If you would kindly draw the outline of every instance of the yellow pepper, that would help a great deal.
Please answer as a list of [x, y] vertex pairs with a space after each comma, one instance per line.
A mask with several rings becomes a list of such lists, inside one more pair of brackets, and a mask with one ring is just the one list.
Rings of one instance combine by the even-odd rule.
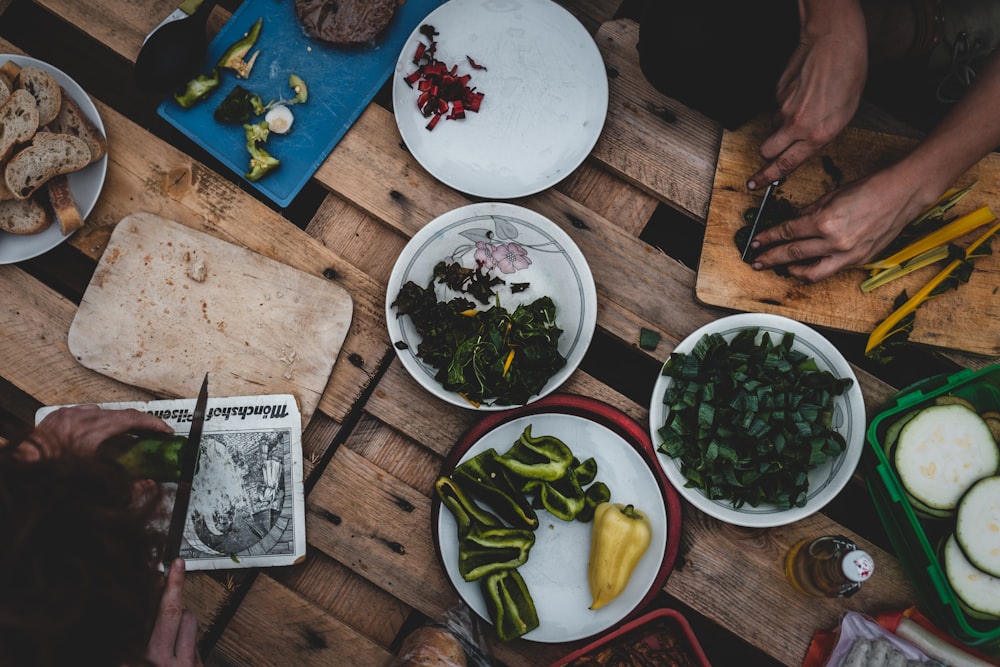
[[595, 610], [608, 604], [624, 590], [637, 564], [650, 545], [652, 533], [652, 528], [647, 515], [630, 504], [604, 502], [598, 505], [594, 514], [588, 575], [593, 602], [589, 609]]

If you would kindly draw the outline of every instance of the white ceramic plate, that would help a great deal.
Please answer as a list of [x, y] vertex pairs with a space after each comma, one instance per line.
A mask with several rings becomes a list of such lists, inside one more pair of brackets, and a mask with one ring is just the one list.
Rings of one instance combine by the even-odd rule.
[[[675, 352], [688, 353], [705, 334], [719, 333], [729, 341], [741, 330], [755, 326], [770, 334], [772, 341], [779, 341], [786, 332], [795, 334], [793, 348], [813, 357], [821, 370], [826, 370], [838, 377], [852, 379], [853, 383], [849, 390], [835, 399], [833, 426], [844, 437], [847, 444], [844, 452], [810, 471], [806, 505], [781, 510], [773, 505], [764, 504], [754, 507], [748, 505], [736, 510], [729, 501], [709, 499], [700, 489], [685, 487], [687, 480], [681, 472], [679, 461], [657, 451], [657, 456], [667, 477], [681, 495], [703, 512], [731, 524], [750, 527], [770, 527], [788, 524], [802, 519], [820, 510], [840, 492], [850, 479], [860, 459], [864, 445], [866, 419], [863, 398], [859, 383], [849, 364], [832, 344], [815, 330], [794, 320], [777, 315], [748, 313], [726, 317], [699, 328], [675, 347]], [[664, 424], [668, 411], [663, 402], [664, 393], [674, 379], [660, 374], [654, 386], [650, 409], [650, 435], [655, 449], [663, 442], [657, 430]]]
[[[536, 541], [525, 564], [518, 568], [529, 590], [539, 618], [539, 627], [524, 635], [525, 639], [541, 642], [565, 642], [592, 636], [608, 629], [630, 614], [646, 596], [660, 575], [667, 547], [667, 509], [657, 479], [649, 465], [629, 442], [608, 428], [582, 416], [556, 413], [542, 413], [519, 417], [501, 424], [475, 441], [460, 458], [459, 464], [489, 448], [505, 453], [530, 423], [533, 436], [552, 435], [564, 441], [581, 461], [593, 456], [598, 464], [597, 480], [605, 482], [611, 491], [611, 502], [631, 503], [646, 512], [651, 521], [653, 538], [651, 545], [641, 559], [622, 594], [604, 607], [593, 612], [588, 608], [592, 602], [587, 575], [592, 524], [578, 521], [564, 522], [543, 510], [538, 512], [540, 524], [535, 531]], [[464, 601], [488, 622], [490, 617], [478, 581], [466, 582], [458, 572], [457, 525], [450, 511], [442, 508], [437, 515], [438, 548], [448, 576]]]
[[[27, 260], [47, 252], [70, 237], [63, 235], [58, 224], [54, 223], [45, 230], [37, 234], [29, 235], [18, 235], [0, 232], [0, 264], [8, 264]], [[68, 176], [68, 182], [84, 220], [89, 215], [96, 203], [104, 183], [107, 166], [107, 154], [102, 159]], [[0, 64], [9, 60], [21, 66], [36, 66], [49, 72], [70, 95], [89, 119], [105, 134], [105, 129], [96, 107], [83, 89], [72, 79], [62, 71], [48, 64], [33, 58], [14, 54], [0, 54]]]
[[[433, 267], [440, 261], [458, 262], [469, 269], [477, 266], [474, 256], [478, 245], [496, 248], [512, 244], [522, 248], [530, 265], [506, 274], [502, 270], [516, 268], [505, 261], [490, 271], [508, 283], [497, 289], [501, 305], [509, 311], [547, 295], [555, 302], [557, 324], [563, 331], [559, 341], [559, 351], [567, 360], [566, 365], [552, 376], [534, 400], [549, 394], [565, 381], [580, 363], [591, 341], [596, 323], [596, 290], [588, 264], [573, 240], [561, 229], [545, 217], [528, 209], [507, 203], [487, 202], [460, 207], [436, 218], [414, 235], [397, 260], [388, 283], [386, 297], [386, 316], [391, 342], [405, 343], [406, 349], [396, 349], [401, 362], [418, 383], [443, 400], [462, 407], [476, 409], [473, 405], [454, 392], [446, 391], [434, 377], [436, 370], [417, 357], [416, 353], [420, 340], [409, 317], [397, 317], [393, 303], [403, 285], [411, 281], [425, 288], [432, 277]], [[440, 284], [434, 284], [439, 300], [448, 300], [461, 295]], [[510, 283], [529, 283], [524, 291], [512, 293]], [[494, 406], [483, 403], [478, 410], [503, 410], [512, 406]]]
[[[485, 95], [480, 111], [460, 120], [441, 119], [432, 131], [426, 130], [427, 120], [417, 108], [418, 92], [404, 81], [404, 77], [417, 69], [412, 60], [418, 43], [427, 41], [416, 29], [406, 42], [399, 57], [393, 79], [393, 109], [400, 133], [412, 155], [434, 177], [457, 190], [485, 198], [504, 199], [529, 195], [554, 185], [578, 167], [595, 145], [603, 127], [608, 108], [608, 86], [605, 66], [592, 37], [573, 15], [550, 0], [451, 0], [431, 13], [421, 22], [437, 29], [437, 59], [450, 66], [458, 65], [458, 75], [471, 74], [469, 85]], [[472, 69], [467, 56], [487, 69]]]

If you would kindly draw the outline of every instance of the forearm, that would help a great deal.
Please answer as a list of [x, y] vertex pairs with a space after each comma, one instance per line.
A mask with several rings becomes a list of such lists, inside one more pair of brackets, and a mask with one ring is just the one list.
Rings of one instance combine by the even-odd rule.
[[981, 70], [975, 80], [974, 84], [933, 130], [904, 158], [893, 169], [899, 178], [911, 182], [916, 189], [912, 195], [927, 206], [954, 184], [969, 169], [1000, 145], [1000, 115], [996, 111], [1000, 106], [1000, 52], [996, 52]]

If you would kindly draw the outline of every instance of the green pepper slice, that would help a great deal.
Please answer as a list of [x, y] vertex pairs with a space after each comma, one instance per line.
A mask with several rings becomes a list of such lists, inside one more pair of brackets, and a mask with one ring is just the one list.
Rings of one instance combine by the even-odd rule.
[[502, 518], [512, 525], [533, 529], [537, 527], [539, 523], [537, 516], [526, 496], [513, 483], [507, 470], [499, 461], [499, 455], [494, 448], [490, 448], [457, 466], [452, 474], [452, 478], [469, 494], [481, 500]]
[[531, 425], [529, 424], [511, 448], [499, 458], [500, 462], [516, 475], [531, 480], [555, 481], [565, 475], [573, 460], [573, 454], [569, 447], [558, 438], [546, 435], [535, 438], [531, 436]]
[[435, 490], [440, 500], [451, 512], [455, 518], [458, 525], [458, 535], [460, 540], [464, 539], [474, 526], [487, 527], [499, 527], [503, 525], [499, 518], [481, 508], [465, 494], [462, 490], [450, 477], [440, 476], [435, 484]]
[[575, 458], [574, 460], [573, 469], [576, 475], [578, 481], [581, 486], [586, 486], [595, 480], [598, 472], [598, 466], [596, 461], [592, 456], [581, 463], [577, 463]]
[[201, 74], [187, 82], [186, 86], [181, 90], [173, 93], [173, 97], [178, 104], [183, 108], [187, 109], [196, 105], [204, 100], [220, 86], [221, 81], [219, 73], [217, 69], [213, 68], [210, 72]]
[[529, 552], [535, 541], [535, 536], [532, 530], [504, 527], [484, 527], [474, 524], [465, 537], [459, 541], [458, 558], [458, 567], [460, 575], [467, 581], [473, 581], [502, 570], [514, 568], [524, 564], [528, 558]]
[[141, 438], [130, 445], [126, 450], [115, 456], [115, 460], [123, 466], [136, 479], [150, 479], [160, 482], [177, 482], [180, 475], [180, 457], [182, 449], [187, 440], [186, 436], [173, 434], [165, 434], [161, 436], [152, 436]]
[[261, 31], [263, 20], [262, 16], [253, 25], [245, 36], [231, 45], [223, 54], [215, 67], [233, 69], [239, 78], [247, 79], [255, 61], [260, 52], [255, 52], [248, 61], [244, 59], [256, 42]]
[[597, 481], [585, 490], [585, 505], [576, 516], [576, 520], [586, 523], [593, 520], [596, 508], [600, 504], [604, 502], [609, 502], [611, 497], [610, 489], [604, 482]]
[[213, 114], [214, 119], [220, 123], [241, 124], [248, 122], [255, 109], [252, 99], [255, 95], [249, 90], [237, 84], [215, 110]]
[[246, 148], [250, 155], [249, 170], [243, 175], [250, 181], [256, 181], [280, 166], [280, 161], [272, 156], [259, 144], [265, 142], [269, 134], [268, 124], [265, 120], [253, 125], [244, 125], [246, 137]]
[[543, 507], [556, 517], [565, 521], [572, 521], [585, 506], [585, 495], [583, 489], [578, 481], [574, 470], [570, 469], [565, 476], [557, 480], [543, 484], [539, 495]]
[[539, 621], [535, 607], [527, 586], [519, 572], [515, 568], [497, 572], [481, 580], [481, 587], [484, 599], [498, 637], [502, 641], [507, 642], [522, 636], [539, 626]]

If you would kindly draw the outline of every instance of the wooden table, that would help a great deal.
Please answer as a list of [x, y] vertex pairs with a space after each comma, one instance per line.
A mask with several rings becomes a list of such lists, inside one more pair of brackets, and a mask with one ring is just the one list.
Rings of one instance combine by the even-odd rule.
[[[77, 363], [66, 346], [67, 332], [84, 289], [116, 223], [129, 213], [149, 210], [344, 286], [354, 300], [354, 321], [317, 411], [305, 429], [308, 557], [301, 565], [277, 569], [189, 575], [185, 602], [198, 614], [205, 664], [387, 665], [407, 630], [426, 617], [436, 618], [459, 601], [436, 559], [430, 531], [431, 486], [454, 440], [478, 418], [474, 412], [445, 405], [420, 388], [401, 367], [388, 338], [382, 306], [388, 273], [407, 239], [431, 219], [471, 200], [434, 180], [407, 154], [382, 94], [368, 107], [290, 207], [279, 211], [155, 115], [159, 98], [135, 91], [130, 70], [144, 35], [173, 8], [171, 0], [106, 0], [93, 4], [66, 0], [12, 0], [0, 21], [0, 52], [23, 52], [51, 63], [74, 77], [96, 99], [111, 145], [107, 183], [86, 227], [58, 248], [35, 260], [0, 267], [0, 383], [2, 438], [22, 433], [40, 405], [154, 398], [147, 393], [88, 370]], [[606, 401], [644, 424], [656, 368], [684, 335], [728, 312], [701, 306], [693, 298], [700, 233], [707, 213], [722, 128], [651, 89], [640, 76], [635, 58], [636, 23], [619, 12], [620, 0], [563, 0], [595, 36], [610, 75], [610, 112], [604, 132], [589, 160], [555, 188], [516, 202], [547, 215], [574, 238], [591, 264], [599, 296], [598, 332], [586, 361], [562, 389]], [[916, 598], [893, 556], [863, 484], [858, 479], [826, 511], [789, 526], [761, 531], [726, 526], [685, 504], [680, 558], [657, 603], [686, 613], [714, 664], [799, 665], [814, 630], [835, 626], [845, 608], [872, 612], [909, 606]], [[878, 574], [853, 599], [813, 601], [795, 596], [782, 577], [782, 555], [801, 537], [837, 532], [853, 537], [875, 554]], [[517, 641], [491, 647], [497, 659], [512, 667], [544, 665], [574, 647]], [[854, 359], [870, 414], [908, 379], [904, 372], [873, 371]], [[987, 359], [920, 350], [920, 375], [964, 366], [985, 367]], [[653, 352], [638, 348], [642, 328], [661, 333], [661, 343]], [[235, 8], [216, 8], [209, 24], [216, 32]]]

